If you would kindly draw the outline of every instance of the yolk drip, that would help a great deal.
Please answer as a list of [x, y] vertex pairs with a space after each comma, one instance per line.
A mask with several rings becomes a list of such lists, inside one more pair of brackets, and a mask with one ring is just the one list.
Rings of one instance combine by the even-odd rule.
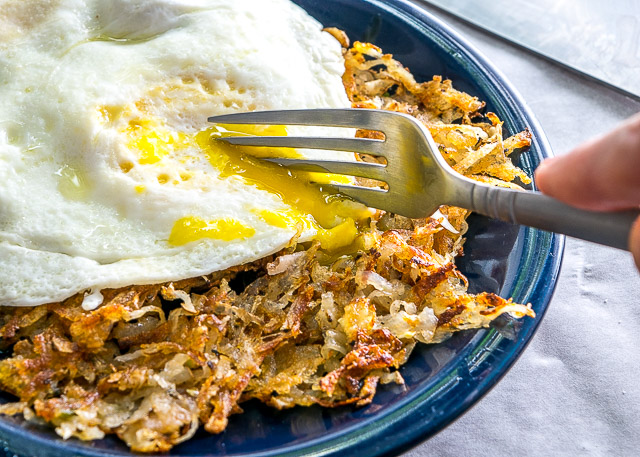
[[246, 225], [235, 219], [229, 218], [207, 221], [201, 218], [193, 216], [189, 216], [180, 219], [175, 222], [169, 237], [169, 243], [175, 246], [179, 246], [205, 238], [218, 239], [218, 240], [229, 241], [242, 238], [251, 238], [255, 233], [255, 229]]
[[260, 217], [268, 224], [283, 228], [294, 228], [300, 231], [313, 227], [318, 231], [317, 237], [325, 249], [335, 249], [352, 243], [358, 232], [355, 221], [367, 218], [369, 214], [365, 208], [356, 208], [351, 202], [347, 201], [331, 192], [329, 186], [312, 184], [324, 176], [324, 180], [331, 181], [326, 174], [316, 173], [296, 172], [281, 166], [259, 160], [255, 157], [295, 157], [300, 155], [294, 150], [286, 148], [270, 148], [240, 147], [214, 141], [215, 138], [254, 134], [276, 136], [286, 135], [286, 129], [281, 126], [258, 127], [254, 126], [216, 125], [199, 133], [196, 138], [198, 145], [206, 154], [211, 164], [221, 171], [221, 177], [240, 176], [247, 182], [277, 195], [295, 211], [261, 212]]
[[285, 229], [295, 227], [301, 232], [312, 228], [316, 228], [317, 224], [314, 224], [314, 221], [306, 215], [293, 209], [287, 209], [285, 210], [274, 211], [266, 210], [254, 211], [260, 218], [268, 224], [276, 227]]
[[263, 210], [256, 213], [267, 223], [276, 227], [283, 228], [295, 228], [300, 232], [313, 228], [318, 232], [315, 238], [319, 241], [324, 249], [332, 251], [353, 244], [358, 234], [358, 228], [353, 218], [347, 217], [344, 221], [329, 229], [321, 227], [309, 216], [294, 210], [271, 211], [267, 210]]
[[358, 234], [358, 229], [355, 222], [352, 218], [347, 218], [343, 222], [332, 228], [319, 230], [316, 239], [318, 239], [323, 249], [331, 251], [348, 246], [353, 244]]

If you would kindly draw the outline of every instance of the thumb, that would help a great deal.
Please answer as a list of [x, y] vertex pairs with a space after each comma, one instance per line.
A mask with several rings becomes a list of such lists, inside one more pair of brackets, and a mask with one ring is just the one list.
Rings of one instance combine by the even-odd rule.
[[630, 249], [633, 254], [636, 265], [640, 271], [640, 216], [635, 222], [632, 228], [629, 240], [629, 245]]
[[545, 160], [536, 170], [535, 181], [542, 192], [574, 206], [586, 209], [606, 211], [640, 207], [640, 112], [608, 134], [580, 145], [567, 155]]

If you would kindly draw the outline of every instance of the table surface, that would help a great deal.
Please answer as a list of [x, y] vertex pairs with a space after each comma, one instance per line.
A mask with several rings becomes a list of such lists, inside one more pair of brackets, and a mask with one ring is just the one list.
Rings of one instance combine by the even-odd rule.
[[[573, 239], [567, 239], [561, 274], [549, 309], [529, 347], [499, 384], [473, 408], [442, 432], [407, 453], [403, 457], [436, 456], [440, 457], [507, 456], [640, 456], [640, 337], [640, 274], [636, 271], [630, 254]], [[568, 71], [468, 25], [432, 7], [423, 7], [450, 25], [475, 46], [512, 82], [539, 120], [556, 155], [564, 154], [583, 141], [609, 130], [626, 118], [640, 110], [640, 103]]]

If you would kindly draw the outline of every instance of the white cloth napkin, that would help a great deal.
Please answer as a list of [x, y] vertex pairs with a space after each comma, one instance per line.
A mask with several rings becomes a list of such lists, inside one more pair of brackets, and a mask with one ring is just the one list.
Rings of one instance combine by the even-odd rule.
[[[630, 254], [568, 238], [560, 278], [549, 309], [535, 337], [521, 358], [497, 386], [474, 407], [445, 430], [407, 453], [403, 457], [544, 456], [612, 456], [631, 457], [640, 455], [640, 275], [636, 270]], [[550, 141], [556, 155], [564, 154], [584, 140], [605, 132], [640, 109], [639, 103], [466, 25], [431, 7], [424, 7], [453, 27], [490, 59], [518, 89], [539, 120]]]

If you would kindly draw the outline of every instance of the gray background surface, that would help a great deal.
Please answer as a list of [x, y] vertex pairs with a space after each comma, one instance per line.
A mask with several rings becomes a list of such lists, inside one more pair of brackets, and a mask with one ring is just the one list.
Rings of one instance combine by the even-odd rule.
[[625, 90], [640, 97], [640, 54], [640, 2], [636, 0], [498, 0], [486, 1], [470, 0], [422, 0], [470, 21], [498, 35], [509, 39], [541, 54], [557, 60], [570, 67]]
[[[403, 457], [538, 456], [640, 456], [640, 274], [636, 271], [630, 254], [568, 238], [561, 275], [550, 307], [533, 340], [521, 358], [497, 386], [473, 408], [446, 429], [414, 449], [405, 453]], [[479, 49], [516, 87], [537, 117], [547, 135], [556, 155], [565, 154], [582, 141], [605, 132], [640, 109], [640, 103], [585, 79], [467, 25], [425, 4], [424, 8], [446, 22]]]

